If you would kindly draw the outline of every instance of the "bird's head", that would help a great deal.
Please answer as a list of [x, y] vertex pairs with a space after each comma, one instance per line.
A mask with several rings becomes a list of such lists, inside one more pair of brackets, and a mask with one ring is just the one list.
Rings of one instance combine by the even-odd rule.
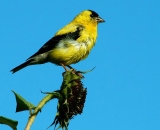
[[87, 10], [83, 11], [74, 18], [74, 21], [81, 22], [90, 23], [90, 22], [98, 24], [98, 23], [105, 22], [95, 11], [90, 10]]

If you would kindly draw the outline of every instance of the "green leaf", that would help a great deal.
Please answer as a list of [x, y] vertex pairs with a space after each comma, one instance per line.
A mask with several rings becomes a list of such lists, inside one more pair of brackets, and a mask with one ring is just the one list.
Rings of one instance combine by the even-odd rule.
[[17, 130], [18, 121], [13, 120], [2, 116], [0, 116], [0, 124], [4, 124], [10, 126], [13, 130]]
[[20, 112], [21, 111], [34, 109], [36, 107], [34, 105], [26, 100], [18, 94], [16, 92], [12, 91], [14, 94], [16, 98], [17, 106], [16, 108], [16, 112]]

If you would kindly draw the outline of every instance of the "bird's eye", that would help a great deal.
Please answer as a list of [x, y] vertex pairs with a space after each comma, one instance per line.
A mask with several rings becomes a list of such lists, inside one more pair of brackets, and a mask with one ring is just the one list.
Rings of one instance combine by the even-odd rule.
[[94, 17], [93, 13], [92, 15], [91, 13], [90, 17]]
[[93, 17], [93, 14], [89, 15], [92, 17]]

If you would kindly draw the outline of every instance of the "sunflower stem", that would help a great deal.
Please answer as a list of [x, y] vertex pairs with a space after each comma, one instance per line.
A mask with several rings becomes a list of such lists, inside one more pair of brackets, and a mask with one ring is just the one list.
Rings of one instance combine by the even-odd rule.
[[24, 130], [30, 130], [31, 125], [32, 125], [38, 113], [40, 112], [44, 105], [52, 99], [55, 98], [59, 98], [59, 96], [60, 96], [58, 92], [54, 92], [56, 93], [49, 94], [44, 97], [39, 103], [33, 112], [32, 114], [31, 112], [31, 116], [30, 114], [28, 121]]

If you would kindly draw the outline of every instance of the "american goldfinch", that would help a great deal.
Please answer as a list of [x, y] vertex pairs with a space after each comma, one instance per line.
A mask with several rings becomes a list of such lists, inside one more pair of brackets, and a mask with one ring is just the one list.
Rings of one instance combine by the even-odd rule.
[[84, 11], [83, 11], [74, 18], [71, 22], [61, 29], [48, 41], [34, 54], [30, 57], [22, 64], [12, 69], [11, 72], [14, 73], [30, 65], [41, 64], [49, 62], [53, 63], [57, 65], [65, 67], [78, 62], [86, 58], [95, 44], [97, 36], [97, 27], [98, 23], [105, 22], [97, 13], [91, 10], [86, 10]]

